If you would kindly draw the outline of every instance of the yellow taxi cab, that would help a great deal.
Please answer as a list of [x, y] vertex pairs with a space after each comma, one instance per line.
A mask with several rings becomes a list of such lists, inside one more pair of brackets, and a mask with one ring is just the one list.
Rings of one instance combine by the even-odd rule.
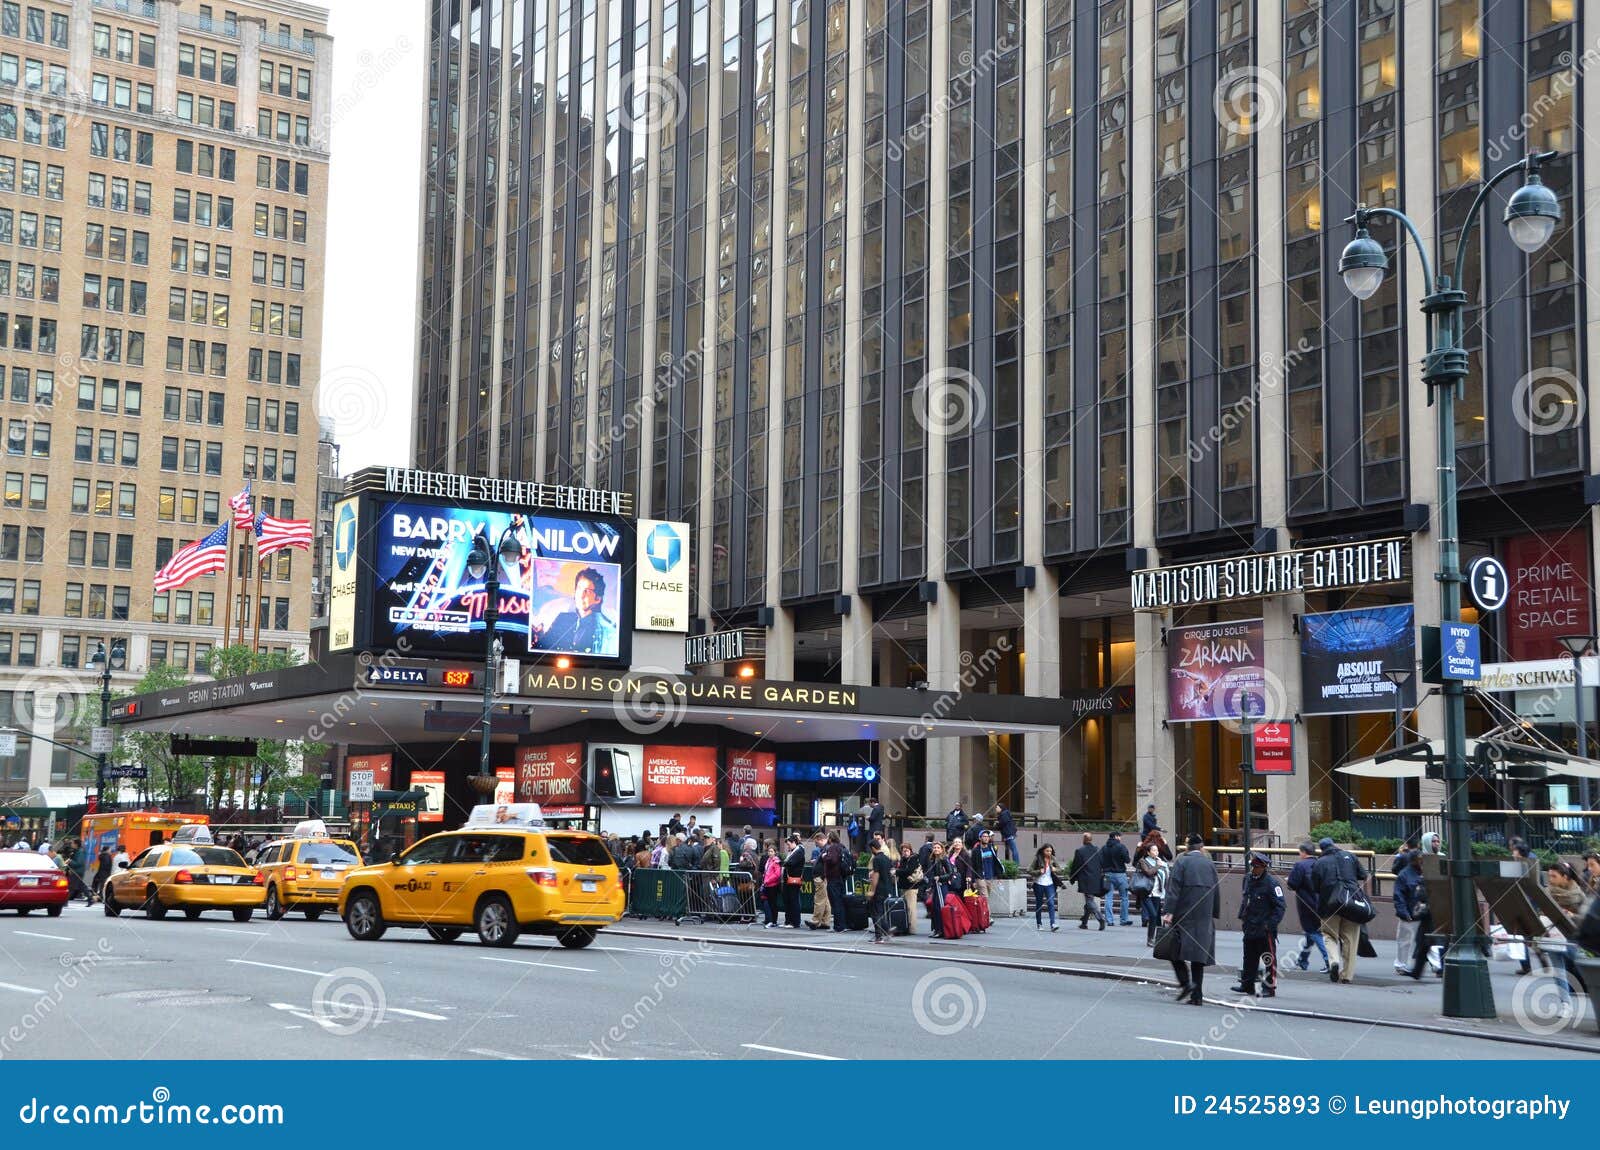
[[181, 909], [188, 919], [197, 919], [206, 910], [230, 910], [235, 921], [247, 922], [264, 901], [265, 891], [259, 872], [233, 850], [215, 845], [207, 826], [196, 824], [178, 829], [173, 840], [149, 847], [135, 858], [127, 869], [114, 873], [104, 885], [103, 900], [105, 915], [115, 917], [126, 910], [142, 909], [151, 919], [164, 918], [170, 910]]
[[546, 827], [536, 803], [476, 806], [461, 829], [424, 838], [391, 862], [346, 871], [338, 911], [354, 939], [379, 940], [390, 926], [425, 929], [435, 941], [453, 942], [470, 928], [485, 946], [510, 947], [523, 931], [554, 936], [566, 947], [581, 948], [592, 942], [598, 929], [623, 918], [626, 900], [617, 866], [598, 835]]
[[279, 920], [290, 910], [302, 910], [308, 920], [316, 921], [325, 911], [336, 908], [346, 870], [363, 865], [354, 841], [332, 838], [321, 819], [297, 823], [292, 837], [269, 842], [259, 849], [255, 861], [265, 887], [264, 913], [269, 920]]

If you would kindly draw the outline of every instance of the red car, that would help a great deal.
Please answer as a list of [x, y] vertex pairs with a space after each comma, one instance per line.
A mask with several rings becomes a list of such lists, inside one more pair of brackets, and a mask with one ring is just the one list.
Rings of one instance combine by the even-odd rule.
[[68, 876], [48, 858], [33, 851], [19, 850], [0, 850], [0, 910], [14, 909], [23, 916], [33, 909], [43, 908], [50, 917], [58, 917], [69, 899]]

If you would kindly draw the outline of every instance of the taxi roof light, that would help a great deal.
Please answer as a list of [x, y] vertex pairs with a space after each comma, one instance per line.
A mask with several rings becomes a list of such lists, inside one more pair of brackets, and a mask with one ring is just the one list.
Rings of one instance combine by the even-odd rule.
[[203, 823], [188, 823], [176, 829], [169, 841], [176, 843], [188, 843], [213, 844], [214, 840], [209, 826]]
[[298, 822], [294, 828], [292, 837], [297, 839], [312, 838], [326, 838], [330, 837], [325, 821], [321, 819], [310, 819]]

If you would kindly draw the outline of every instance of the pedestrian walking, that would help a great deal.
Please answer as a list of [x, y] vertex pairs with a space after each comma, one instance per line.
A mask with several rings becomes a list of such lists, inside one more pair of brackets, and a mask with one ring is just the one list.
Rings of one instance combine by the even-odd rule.
[[835, 932], [843, 932], [847, 929], [846, 894], [846, 878], [854, 864], [846, 855], [837, 830], [829, 831], [821, 857], [821, 864], [825, 896], [829, 903], [832, 928]]
[[981, 834], [977, 844], [970, 853], [976, 877], [975, 888], [980, 896], [988, 897], [990, 892], [990, 884], [1004, 878], [1004, 869], [999, 850], [994, 845], [992, 832], [986, 829]]
[[1136, 849], [1133, 866], [1134, 870], [1133, 883], [1144, 883], [1144, 894], [1140, 907], [1141, 921], [1146, 929], [1147, 938], [1146, 945], [1153, 946], [1156, 930], [1160, 922], [1169, 872], [1169, 863], [1160, 853], [1159, 842], [1148, 836]]
[[1322, 932], [1318, 893], [1314, 875], [1315, 847], [1309, 841], [1298, 844], [1299, 856], [1291, 868], [1286, 884], [1296, 896], [1296, 907], [1303, 938], [1295, 964], [1301, 971], [1308, 970], [1310, 953], [1314, 945], [1321, 956], [1322, 962], [1320, 973], [1329, 973], [1328, 952]]
[[1600, 895], [1600, 853], [1589, 851], [1583, 855], [1583, 866], [1582, 876], [1585, 885], [1591, 897]]
[[1120, 898], [1120, 915], [1117, 925], [1126, 926], [1131, 925], [1129, 898], [1130, 892], [1127, 870], [1130, 860], [1127, 848], [1122, 841], [1120, 833], [1114, 831], [1109, 834], [1106, 844], [1101, 849], [1101, 869], [1107, 891], [1104, 917], [1109, 922]]
[[869, 840], [874, 836], [881, 836], [885, 834], [886, 812], [880, 799], [876, 796], [871, 799], [866, 812], [867, 831]]
[[1199, 834], [1190, 834], [1187, 840], [1187, 850], [1170, 868], [1164, 897], [1162, 922], [1177, 931], [1176, 949], [1170, 960], [1179, 983], [1176, 1001], [1202, 1006], [1204, 968], [1215, 963], [1215, 921], [1221, 914], [1220, 884], [1215, 866]]
[[978, 878], [970, 852], [965, 850], [962, 840], [956, 839], [950, 843], [947, 852], [947, 858], [953, 874], [952, 884], [958, 895], [964, 896], [967, 891], [975, 891]]
[[996, 829], [1004, 847], [1006, 859], [1021, 866], [1021, 857], [1017, 842], [1017, 830], [1013, 814], [1004, 803], [996, 805], [993, 811]]
[[900, 896], [906, 904], [907, 916], [907, 928], [910, 933], [914, 933], [916, 929], [915, 912], [921, 897], [921, 889], [924, 879], [924, 871], [918, 856], [911, 848], [909, 844], [901, 844], [900, 849], [900, 859], [896, 869], [895, 876]]
[[1141, 820], [1141, 838], [1146, 839], [1150, 836], [1151, 832], [1160, 830], [1156, 809], [1156, 804], [1150, 802]]
[[868, 903], [868, 915], [872, 925], [874, 943], [881, 943], [889, 940], [893, 935], [888, 920], [887, 904], [895, 889], [895, 871], [891, 844], [880, 838], [875, 839], [869, 870], [867, 899]]
[[925, 841], [917, 852], [919, 864], [926, 871], [935, 843], [935, 835], [930, 832], [925, 835]]
[[1552, 900], [1576, 922], [1582, 919], [1588, 899], [1581, 876], [1572, 865], [1565, 862], [1558, 862], [1548, 867], [1546, 875], [1548, 892]]
[[1348, 984], [1353, 981], [1362, 923], [1345, 909], [1353, 894], [1368, 877], [1367, 871], [1353, 854], [1337, 847], [1331, 838], [1324, 837], [1318, 843], [1320, 854], [1314, 868], [1324, 939], [1329, 948], [1330, 981]]
[[92, 901], [99, 901], [102, 897], [104, 885], [112, 873], [114, 854], [109, 844], [104, 844], [96, 856], [95, 867], [92, 879]]
[[1043, 930], [1044, 916], [1048, 912], [1050, 931], [1059, 932], [1057, 917], [1059, 891], [1066, 880], [1065, 872], [1057, 866], [1054, 846], [1046, 843], [1039, 848], [1029, 872], [1034, 888], [1036, 916], [1036, 930]]
[[1427, 940], [1434, 930], [1434, 924], [1427, 898], [1427, 888], [1420, 867], [1421, 851], [1406, 852], [1401, 870], [1397, 876], [1393, 896], [1397, 919], [1411, 927], [1412, 950], [1400, 972], [1419, 980], [1427, 964], [1430, 947]]
[[1069, 876], [1084, 899], [1083, 913], [1080, 919], [1080, 929], [1086, 929], [1091, 915], [1098, 922], [1100, 930], [1104, 930], [1106, 925], [1105, 916], [1098, 902], [1105, 892], [1100, 850], [1094, 845], [1092, 834], [1084, 833], [1082, 844], [1076, 851], [1070, 864]]
[[1254, 997], [1257, 992], [1258, 972], [1262, 980], [1261, 997], [1275, 997], [1277, 983], [1277, 949], [1278, 929], [1286, 910], [1284, 892], [1276, 877], [1269, 874], [1270, 858], [1261, 852], [1252, 852], [1239, 913], [1244, 941], [1244, 954], [1239, 983], [1231, 988], [1234, 992]]
[[821, 859], [827, 844], [827, 839], [823, 832], [819, 831], [814, 835], [810, 858], [812, 873], [813, 897], [813, 912], [807, 927], [814, 930], [830, 928], [832, 924], [831, 905], [827, 884], [823, 875]]

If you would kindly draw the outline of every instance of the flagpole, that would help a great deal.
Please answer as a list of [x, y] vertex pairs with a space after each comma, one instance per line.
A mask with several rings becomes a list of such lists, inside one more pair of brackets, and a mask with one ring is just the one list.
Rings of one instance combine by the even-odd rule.
[[260, 631], [262, 570], [263, 562], [257, 554], [255, 558], [256, 580], [252, 646], [259, 654], [260, 646], [259, 637]]
[[222, 646], [224, 651], [229, 647], [229, 643], [232, 608], [234, 553], [234, 545], [231, 538], [232, 532], [230, 527], [225, 584], [224, 631]]

